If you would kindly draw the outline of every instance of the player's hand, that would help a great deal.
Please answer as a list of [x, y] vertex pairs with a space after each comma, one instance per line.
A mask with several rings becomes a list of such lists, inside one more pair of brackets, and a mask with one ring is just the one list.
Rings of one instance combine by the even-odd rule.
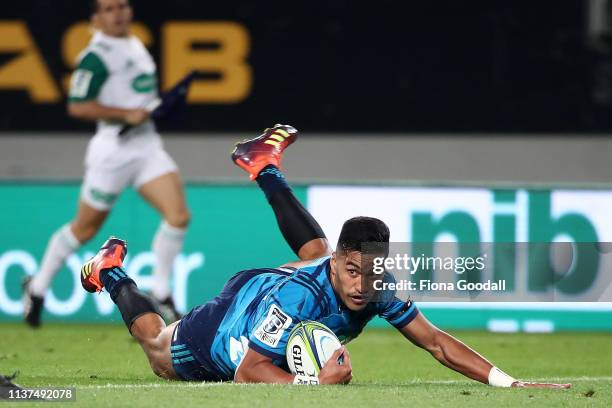
[[139, 125], [145, 121], [149, 118], [150, 114], [147, 110], [143, 109], [132, 109], [127, 111], [124, 119], [126, 123], [130, 125], [135, 126]]
[[517, 388], [533, 388], [556, 389], [569, 389], [572, 385], [571, 383], [561, 384], [549, 383], [527, 382], [519, 381], [515, 381], [510, 387]]
[[319, 378], [320, 384], [348, 384], [352, 378], [352, 368], [349, 354], [347, 349], [343, 346], [334, 352], [331, 357], [319, 373]]

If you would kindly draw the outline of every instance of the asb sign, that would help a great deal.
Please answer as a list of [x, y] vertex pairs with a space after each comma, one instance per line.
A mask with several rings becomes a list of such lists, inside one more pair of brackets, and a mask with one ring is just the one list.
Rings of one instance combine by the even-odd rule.
[[[249, 96], [252, 85], [252, 70], [247, 61], [251, 47], [250, 34], [244, 25], [230, 21], [167, 21], [161, 25], [159, 38], [155, 38], [150, 28], [143, 23], [135, 22], [131, 31], [149, 47], [158, 47], [162, 90], [170, 88], [189, 72], [195, 70], [208, 74], [207, 78], [196, 80], [190, 89], [188, 99], [190, 103], [227, 104], [239, 103]], [[0, 64], [0, 91], [25, 91], [33, 103], [52, 104], [63, 102], [68, 89], [70, 76], [79, 54], [86, 46], [91, 36], [91, 24], [86, 21], [78, 21], [67, 27], [61, 36], [61, 47], [51, 61], [46, 60], [25, 21], [16, 20], [0, 20], [0, 55], [9, 54], [13, 56]], [[56, 67], [59, 56], [65, 68], [61, 74], [52, 72], [51, 67]], [[200, 47], [201, 43], [209, 46]]]

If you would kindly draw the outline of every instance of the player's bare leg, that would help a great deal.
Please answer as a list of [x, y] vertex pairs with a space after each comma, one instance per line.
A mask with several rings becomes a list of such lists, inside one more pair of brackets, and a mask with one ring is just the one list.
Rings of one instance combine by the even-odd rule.
[[255, 138], [237, 143], [232, 155], [234, 163], [250, 174], [250, 178], [258, 183], [275, 213], [279, 227], [286, 241], [302, 261], [310, 260], [331, 254], [331, 247], [321, 228], [317, 222], [295, 197], [280, 170], [283, 151], [298, 138], [298, 131], [291, 126], [278, 124], [273, 127], [265, 130], [263, 134]]
[[81, 244], [84, 244], [94, 237], [100, 229], [111, 211], [107, 210], [101, 210], [94, 208], [83, 201], [80, 201], [75, 219], [70, 224], [72, 232]]
[[328, 238], [316, 238], [307, 242], [301, 246], [297, 254], [300, 260], [310, 260], [319, 258], [325, 256], [329, 255], [331, 252], [331, 248], [327, 239]]
[[156, 259], [155, 267], [153, 272], [154, 282], [152, 289], [152, 295], [159, 303], [162, 313], [167, 321], [177, 321], [181, 316], [176, 310], [171, 296], [170, 281], [174, 259], [182, 250], [185, 233], [190, 220], [190, 214], [186, 204], [182, 183], [178, 173], [172, 172], [156, 178], [142, 185], [139, 189], [141, 196], [153, 206], [162, 216], [163, 220], [153, 240], [152, 246]]
[[172, 336], [175, 326], [180, 322], [175, 322], [167, 326], [163, 320], [158, 314], [153, 313], [149, 313], [141, 316], [134, 321], [130, 329], [132, 335], [140, 344], [148, 359], [153, 372], [160, 377], [168, 379], [180, 379], [176, 374], [172, 366], [172, 359], [170, 351]]
[[63, 226], [53, 234], [49, 241], [38, 272], [33, 278], [26, 278], [23, 284], [24, 321], [32, 327], [39, 327], [45, 295], [53, 279], [62, 266], [69, 255], [74, 252], [83, 244], [90, 240], [99, 231], [110, 211], [97, 209], [80, 200], [76, 216], [72, 222]]
[[127, 253], [127, 246], [125, 242], [112, 236], [102, 246], [99, 252], [81, 268], [81, 283], [84, 289], [90, 292], [97, 292], [107, 289], [113, 301], [118, 307], [125, 323], [133, 337], [139, 342], [148, 359], [153, 372], [160, 377], [170, 379], [178, 379], [172, 367], [170, 348], [171, 336], [176, 323], [167, 326], [159, 314], [155, 304], [149, 297], [138, 290], [134, 281], [126, 275], [122, 268], [122, 263]]
[[173, 172], [165, 174], [150, 181], [142, 185], [138, 190], [142, 197], [158, 210], [168, 224], [178, 228], [186, 228], [189, 224], [191, 215], [187, 207], [184, 193], [183, 184], [178, 173]]

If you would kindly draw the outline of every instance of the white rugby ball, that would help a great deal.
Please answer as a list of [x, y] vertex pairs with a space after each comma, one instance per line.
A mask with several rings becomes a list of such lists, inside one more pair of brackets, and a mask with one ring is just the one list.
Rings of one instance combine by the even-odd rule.
[[286, 350], [286, 356], [288, 367], [291, 373], [295, 375], [318, 376], [321, 369], [337, 349], [341, 347], [341, 343], [335, 335], [329, 328], [322, 324], [314, 321], [302, 321], [295, 326], [289, 337]]

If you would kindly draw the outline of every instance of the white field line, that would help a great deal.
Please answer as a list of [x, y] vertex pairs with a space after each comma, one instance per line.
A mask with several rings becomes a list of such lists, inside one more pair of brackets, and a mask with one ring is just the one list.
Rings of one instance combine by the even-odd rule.
[[[73, 385], [69, 386], [79, 389], [129, 389], [162, 388], [202, 388], [215, 387], [230, 384], [232, 383], [178, 382], [168, 382], [166, 383], [149, 383], [127, 384], [114, 384], [110, 383], [101, 385]], [[562, 383], [567, 382], [603, 382], [612, 381], [612, 376], [590, 377], [585, 376], [581, 377], [554, 377], [533, 379], [533, 381]], [[405, 384], [441, 385], [456, 384], [476, 384], [476, 382], [468, 380], [412, 380], [402, 383]], [[397, 384], [372, 384], [373, 386], [380, 385], [386, 385], [401, 386], [402, 382]], [[241, 384], [234, 385], [243, 387], [249, 385]]]

